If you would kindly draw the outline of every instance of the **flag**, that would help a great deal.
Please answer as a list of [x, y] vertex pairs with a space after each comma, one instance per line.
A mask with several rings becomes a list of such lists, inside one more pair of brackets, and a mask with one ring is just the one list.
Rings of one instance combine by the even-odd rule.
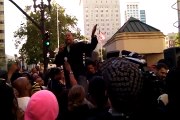
[[99, 32], [98, 41], [102, 43], [104, 40], [105, 42], [105, 33], [102, 33], [99, 29]]

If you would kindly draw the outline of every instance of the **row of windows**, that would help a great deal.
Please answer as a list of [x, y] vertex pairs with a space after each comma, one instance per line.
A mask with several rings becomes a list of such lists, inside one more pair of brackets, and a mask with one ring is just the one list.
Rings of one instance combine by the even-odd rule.
[[[107, 22], [112, 21], [116, 21], [116, 22], [120, 20], [118, 19], [95, 19], [96, 22], [101, 21], [109, 21]], [[84, 20], [87, 22], [88, 22], [91, 20], [89, 19]], [[92, 18], [91, 21], [93, 20]]]
[[138, 9], [138, 5], [127, 5], [127, 9]]
[[[116, 0], [115, 3], [118, 3], [118, 1]], [[101, 4], [102, 3], [104, 2], [101, 0]], [[106, 0], [106, 4], [107, 2], [107, 0]], [[98, 3], [98, 1], [95, 2]], [[112, 4], [112, 1], [111, 2]]]
[[[103, 31], [105, 28], [102, 27], [106, 26], [106, 27], [110, 25], [108, 24], [107, 24], [101, 23], [100, 25], [102, 28]], [[119, 23], [116, 23], [112, 24], [113, 29], [112, 27], [113, 30], [114, 28], [114, 26], [119, 26]], [[89, 24], [86, 25], [89, 26], [85, 29], [88, 31], [92, 29], [91, 28], [90, 29]], [[108, 30], [110, 29], [108, 28], [106, 29]]]
[[140, 14], [140, 17], [147, 17], [144, 15]]
[[[105, 9], [104, 8], [110, 9], [108, 8], [113, 9], [111, 8], [115, 9], [113, 8], [119, 8], [119, 5], [97, 5], [92, 7], [95, 8], [99, 9], [101, 8]], [[91, 7], [87, 6], [83, 7], [87, 10], [90, 8], [93, 8]]]
[[[100, 11], [96, 10], [94, 11], [97, 12], [109, 12], [110, 10], [98, 10]], [[119, 10], [115, 10], [113, 11], [112, 9], [111, 12], [119, 12]], [[90, 10], [86, 10], [87, 14], [89, 11]], [[93, 12], [93, 10], [90, 11]], [[129, 10], [128, 9], [128, 11], [129, 11]]]
[[[112, 35], [116, 32], [106, 32], [105, 35], [107, 35], [106, 38], [110, 35]], [[86, 31], [86, 35], [88, 36], [92, 34], [88, 32], [90, 31]]]
[[136, 10], [127, 10], [127, 12], [136, 12], [134, 11], [138, 12], [137, 8]]
[[0, 30], [0, 33], [4, 33], [4, 30]]
[[128, 14], [127, 18], [133, 17], [139, 19], [139, 16], [129, 15]]
[[0, 43], [4, 43], [4, 39], [0, 39]]
[[[105, 14], [101, 14], [100, 17], [109, 17], [109, 14], [103, 15]], [[114, 16], [119, 17], [119, 15], [117, 14]], [[111, 18], [112, 17], [115, 15], [111, 14]], [[98, 14], [96, 14], [96, 17], [98, 17]], [[87, 14], [86, 17], [89, 17]], [[90, 16], [93, 17], [93, 15]]]

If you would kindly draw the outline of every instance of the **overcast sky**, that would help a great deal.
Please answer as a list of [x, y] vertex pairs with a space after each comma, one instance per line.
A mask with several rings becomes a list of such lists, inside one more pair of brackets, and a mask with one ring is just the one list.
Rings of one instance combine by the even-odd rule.
[[[140, 4], [140, 9], [142, 9], [146, 10], [146, 23], [158, 29], [159, 29], [165, 34], [173, 32], [177, 32], [178, 30], [177, 28], [172, 25], [178, 20], [177, 15], [177, 10], [172, 9], [171, 6], [178, 0], [121, 0], [120, 4], [121, 14], [122, 22], [121, 20], [121, 25], [125, 24], [124, 23], [124, 16], [125, 2], [130, 1], [139, 2]], [[23, 20], [24, 15], [8, 0], [4, 0], [5, 4], [5, 29], [6, 49], [6, 54], [10, 55], [14, 56], [13, 55], [18, 53], [18, 50], [15, 50], [14, 44], [13, 41], [14, 40], [13, 36], [13, 32], [17, 30], [24, 19]], [[78, 26], [82, 31], [83, 34], [83, 20], [82, 3], [80, 6], [79, 1], [81, 0], [56, 0], [59, 4], [65, 8], [68, 14], [75, 16], [78, 18]], [[31, 5], [33, 4], [32, 0], [14, 0], [22, 9], [26, 5]], [[38, 3], [41, 0], [37, 0]]]

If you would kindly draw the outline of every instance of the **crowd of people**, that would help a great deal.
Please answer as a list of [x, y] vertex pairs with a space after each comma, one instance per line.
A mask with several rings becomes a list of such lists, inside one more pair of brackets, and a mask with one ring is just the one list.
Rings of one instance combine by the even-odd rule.
[[34, 67], [31, 71], [20, 71], [17, 64], [14, 64], [9, 67], [8, 72], [4, 71], [0, 71], [0, 115], [0, 119], [5, 120], [73, 120], [71, 119], [80, 120], [145, 120], [164, 119], [171, 120], [180, 119], [178, 112], [178, 108], [180, 107], [180, 98], [178, 93], [179, 89], [179, 78], [180, 60], [177, 61], [178, 67], [170, 71], [165, 61], [161, 60], [155, 64], [153, 69], [146, 69], [146, 64], [143, 65], [128, 59], [124, 56], [117, 57], [112, 56], [102, 62], [93, 60], [91, 59], [91, 55], [98, 42], [95, 34], [97, 25], [95, 25], [92, 31], [91, 42], [87, 44], [82, 42], [76, 43], [73, 42], [74, 38], [72, 32], [67, 32], [65, 41], [66, 45], [61, 46], [55, 60], [56, 67], [48, 70], [47, 73], [42, 73], [38, 67], [39, 66]]

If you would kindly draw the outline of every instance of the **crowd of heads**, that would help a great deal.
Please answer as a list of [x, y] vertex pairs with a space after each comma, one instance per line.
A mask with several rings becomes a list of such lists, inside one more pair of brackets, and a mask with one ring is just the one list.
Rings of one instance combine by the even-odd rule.
[[[91, 119], [94, 120], [99, 117], [99, 120], [113, 120], [113, 116], [120, 116], [117, 118], [129, 119], [134, 117], [141, 118], [139, 114], [142, 114], [145, 110], [149, 109], [148, 107], [152, 105], [155, 108], [149, 107], [153, 110], [156, 110], [157, 105], [155, 107], [150, 103], [155, 101], [155, 105], [157, 99], [160, 95], [164, 94], [166, 90], [164, 86], [154, 86], [154, 81], [165, 81], [166, 77], [168, 73], [168, 68], [166, 64], [160, 61], [155, 64], [153, 71], [148, 71], [150, 76], [153, 77], [154, 74], [156, 78], [151, 81], [146, 80], [139, 64], [123, 57], [112, 57], [102, 62], [99, 62], [88, 59], [86, 62], [85, 71], [86, 69], [86, 80], [89, 88], [86, 88], [80, 84], [71, 85], [70, 89], [66, 85], [67, 81], [65, 77], [63, 67], [57, 67], [49, 69], [46, 74], [41, 73], [36, 67], [28, 72], [20, 72], [17, 66], [13, 65], [9, 71], [13, 71], [10, 78], [8, 76], [8, 72], [4, 71], [0, 72], [0, 92], [1, 100], [0, 105], [2, 112], [0, 118], [4, 118], [10, 120], [20, 119], [31, 120], [53, 120], [57, 119], [62, 120], [66, 120], [76, 118], [76, 119], [87, 120]], [[26, 103], [19, 103], [22, 97], [29, 97]], [[157, 87], [158, 90], [163, 88], [164, 91], [160, 93], [158, 92], [157, 96], [152, 96], [156, 95], [157, 91], [154, 91], [154, 87]], [[149, 99], [153, 98], [154, 99], [151, 101], [146, 100]], [[143, 107], [144, 104], [147, 108]], [[155, 93], [151, 96], [153, 92]], [[106, 117], [107, 119], [103, 118]]]

